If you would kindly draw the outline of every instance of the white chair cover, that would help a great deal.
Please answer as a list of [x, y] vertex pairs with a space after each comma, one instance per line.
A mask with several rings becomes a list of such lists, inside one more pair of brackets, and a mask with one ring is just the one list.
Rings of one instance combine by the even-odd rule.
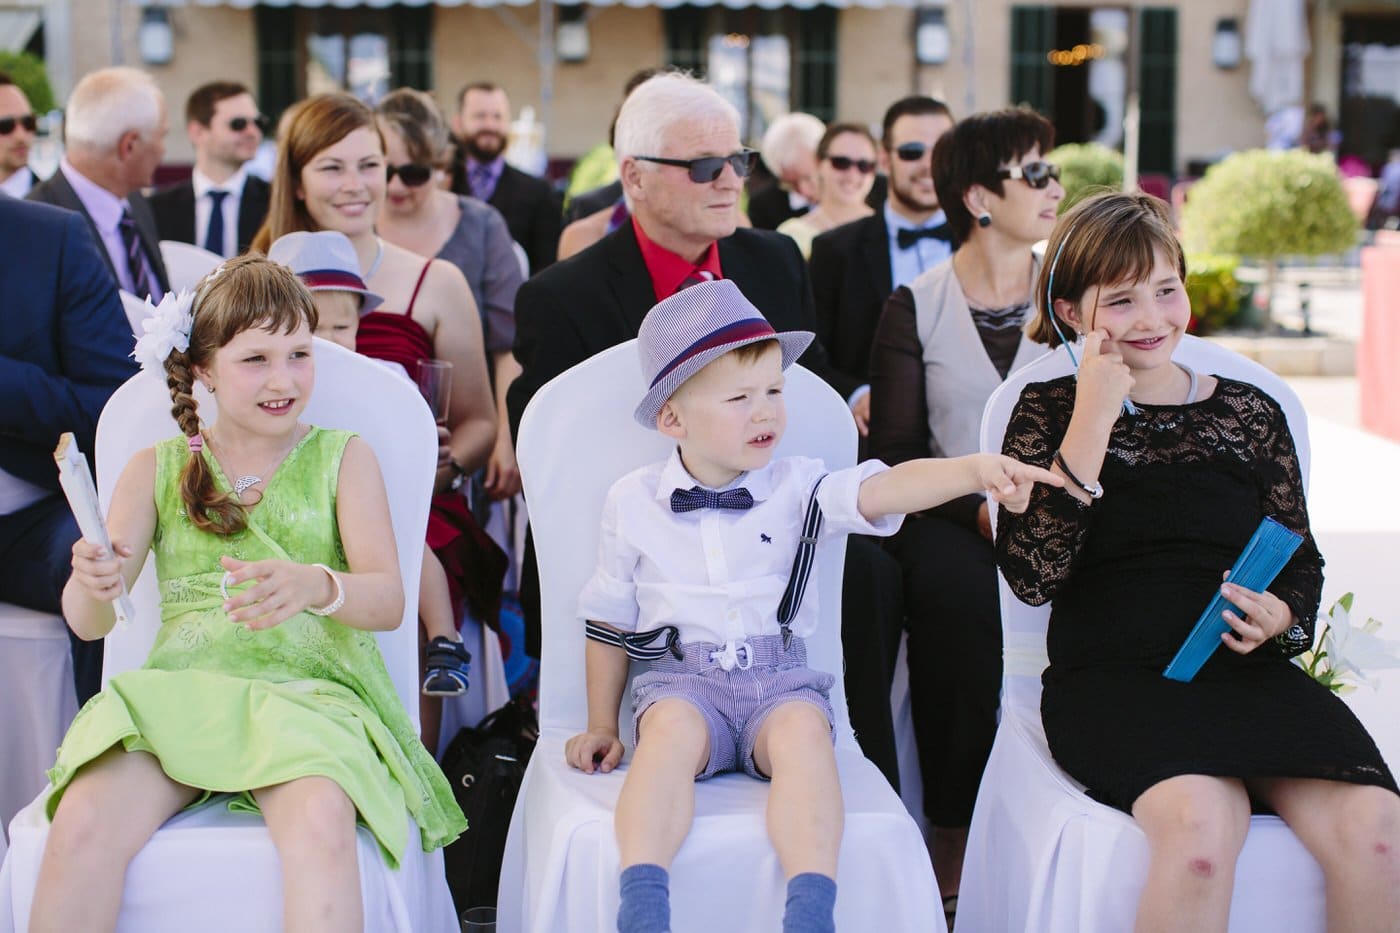
[[[1040, 715], [1041, 674], [1048, 664], [1045, 642], [1050, 606], [1030, 607], [1016, 599], [1003, 579], [998, 578], [1004, 640], [1004, 672], [1000, 724], [977, 799], [963, 871], [957, 921], [959, 931], [1033, 930], [1048, 933], [1111, 933], [1132, 929], [1148, 863], [1147, 839], [1129, 815], [1091, 800], [1079, 785], [1056, 765], [1049, 751]], [[1321, 931], [1324, 927], [1324, 895], [1321, 868], [1279, 818], [1255, 816], [1238, 863], [1230, 920], [1231, 931]], [[1213, 343], [1185, 335], [1174, 358], [1201, 373], [1217, 374], [1255, 384], [1279, 402], [1289, 420], [1306, 484], [1310, 462], [1307, 417], [1296, 395], [1281, 379], [1263, 367]], [[1012, 375], [988, 400], [982, 424], [981, 449], [999, 453], [1008, 419], [1025, 385], [1066, 375], [1074, 369], [1063, 347]]]
[[13, 816], [45, 787], [45, 771], [54, 763], [55, 751], [77, 710], [69, 640], [63, 617], [0, 602], [0, 820], [6, 828]]
[[[413, 723], [418, 724], [417, 597], [424, 537], [437, 447], [434, 421], [414, 386], [368, 359], [320, 339], [316, 339], [317, 387], [304, 419], [324, 427], [350, 429], [364, 436], [377, 455], [387, 488], [405, 595], [404, 620], [398, 629], [376, 635], [384, 660]], [[278, 861], [265, 825], [257, 815], [232, 814], [219, 803], [179, 814], [158, 831], [133, 862], [128, 872], [118, 931], [236, 931], [281, 929], [281, 900]], [[362, 826], [358, 838], [366, 930], [400, 933], [457, 933], [459, 928], [445, 880], [441, 851], [422, 853], [414, 826], [401, 868], [391, 872], [384, 864], [373, 836]], [[100, 497], [106, 506], [121, 470], [135, 452], [177, 432], [163, 378], [142, 372], [119, 388], [105, 408], [98, 427], [96, 464]], [[11, 822], [11, 851], [0, 873], [0, 933], [25, 929], [48, 825], [36, 800]], [[160, 623], [153, 562], [149, 561], [132, 589], [138, 617], [129, 628], [117, 628], [107, 637], [104, 678], [144, 663]], [[197, 388], [202, 418], [214, 420], [214, 397]]]
[[222, 256], [196, 245], [172, 240], [162, 240], [159, 244], [160, 253], [167, 270], [171, 290], [177, 293], [186, 289], [193, 289], [200, 279], [219, 265], [223, 260]]
[[119, 295], [133, 335], [133, 347], [134, 345], [134, 338], [144, 333], [142, 322], [152, 310], [145, 300], [121, 289]]
[[[631, 413], [642, 391], [634, 340], [578, 365], [542, 388], [525, 413], [519, 435], [519, 461], [530, 507], [541, 574], [544, 639], [540, 692], [541, 735], [515, 808], [500, 881], [498, 928], [505, 933], [524, 930], [552, 933], [607, 930], [615, 925], [619, 863], [611, 818], [624, 773], [585, 775], [566, 766], [563, 743], [587, 724], [583, 621], [576, 616], [576, 595], [595, 568], [600, 513], [607, 489], [624, 473], [668, 455], [668, 440], [635, 424]], [[855, 930], [944, 930], [928, 854], [916, 827], [880, 772], [861, 755], [850, 726], [840, 676], [831, 695], [837, 726], [836, 752], [847, 814], [838, 875], [837, 928]], [[672, 867], [672, 917], [674, 930], [770, 931], [780, 926], [785, 894], [781, 870], [764, 826], [768, 786], [743, 775], [725, 775], [697, 787], [695, 822]], [[811, 373], [796, 365], [788, 373], [789, 424], [778, 453], [818, 456], [834, 469], [854, 463], [855, 431], [844, 402]], [[818, 549], [821, 627], [807, 645], [812, 668], [842, 672], [839, 606], [845, 541], [837, 539]], [[630, 691], [620, 714], [621, 735], [631, 736]]]

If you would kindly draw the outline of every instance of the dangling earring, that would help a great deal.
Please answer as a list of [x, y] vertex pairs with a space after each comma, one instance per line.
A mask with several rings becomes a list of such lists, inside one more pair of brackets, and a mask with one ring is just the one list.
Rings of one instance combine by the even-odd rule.
[[988, 228], [992, 223], [992, 218], [990, 214], [985, 211], [977, 217], [977, 223], [980, 228]]

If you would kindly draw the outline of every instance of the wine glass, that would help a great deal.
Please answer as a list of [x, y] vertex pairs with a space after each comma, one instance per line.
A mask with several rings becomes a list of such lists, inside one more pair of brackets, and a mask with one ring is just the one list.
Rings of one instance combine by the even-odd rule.
[[437, 424], [445, 424], [448, 417], [452, 373], [452, 362], [436, 359], [419, 359], [417, 363], [417, 384], [431, 411]]

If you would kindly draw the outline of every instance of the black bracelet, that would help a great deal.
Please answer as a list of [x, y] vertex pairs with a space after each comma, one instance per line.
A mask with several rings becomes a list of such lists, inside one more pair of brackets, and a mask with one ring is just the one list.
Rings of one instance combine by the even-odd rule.
[[1054, 463], [1058, 465], [1069, 481], [1095, 500], [1102, 498], [1104, 490], [1100, 483], [1087, 484], [1078, 479], [1068, 466], [1059, 449], [1057, 449], [1053, 458]]

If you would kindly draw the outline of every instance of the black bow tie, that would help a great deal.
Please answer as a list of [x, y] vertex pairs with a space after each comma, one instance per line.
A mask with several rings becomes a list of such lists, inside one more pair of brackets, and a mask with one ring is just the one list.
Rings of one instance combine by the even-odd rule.
[[952, 230], [946, 222], [935, 227], [927, 228], [897, 228], [897, 245], [901, 250], [911, 248], [920, 240], [924, 238], [935, 238], [952, 244], [954, 238]]
[[673, 512], [678, 513], [687, 512], [705, 508], [713, 509], [748, 510], [754, 505], [753, 497], [746, 488], [740, 487], [718, 492], [696, 486], [688, 490], [675, 489], [671, 494], [670, 506]]

